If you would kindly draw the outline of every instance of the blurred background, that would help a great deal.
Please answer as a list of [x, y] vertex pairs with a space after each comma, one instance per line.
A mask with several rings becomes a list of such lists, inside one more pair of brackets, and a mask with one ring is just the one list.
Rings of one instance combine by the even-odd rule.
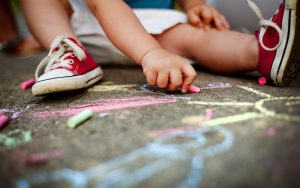
[[18, 0], [0, 0], [0, 50], [10, 55], [25, 55], [40, 51], [41, 49], [40, 45], [35, 40], [30, 34], [25, 22], [21, 7]]
[[[232, 29], [247, 32], [251, 32], [252, 34], [255, 30], [259, 29], [258, 24], [258, 18], [250, 8], [247, 4], [246, 0], [208, 0], [206, 1], [214, 6], [226, 17], [230, 24]], [[265, 18], [268, 19], [271, 17], [278, 8], [281, 1], [282, 0], [253, 0], [251, 1], [255, 2], [262, 12]]]

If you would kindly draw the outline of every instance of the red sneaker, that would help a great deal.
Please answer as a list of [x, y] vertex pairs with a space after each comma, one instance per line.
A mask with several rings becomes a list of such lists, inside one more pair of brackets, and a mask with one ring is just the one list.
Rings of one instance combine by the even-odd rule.
[[51, 49], [48, 56], [43, 59], [37, 68], [35, 75], [37, 81], [32, 90], [33, 95], [35, 96], [58, 92], [74, 90], [85, 88], [95, 83], [101, 79], [103, 75], [102, 69], [98, 66], [80, 44], [77, 43], [75, 39], [60, 36], [55, 39], [51, 45]]
[[282, 1], [278, 10], [273, 17], [269, 20], [265, 20], [257, 6], [251, 1], [247, 0], [248, 4], [254, 11], [260, 19], [259, 23], [262, 27], [260, 31], [257, 34], [257, 38], [259, 42], [259, 61], [257, 69], [267, 80], [272, 80], [275, 84], [283, 86], [288, 84], [297, 77], [299, 73], [300, 61], [300, 4], [298, 0], [288, 0]]

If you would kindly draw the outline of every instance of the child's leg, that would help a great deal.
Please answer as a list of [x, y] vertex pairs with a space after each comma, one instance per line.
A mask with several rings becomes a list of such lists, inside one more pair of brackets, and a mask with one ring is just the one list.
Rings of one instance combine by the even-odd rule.
[[60, 35], [65, 36], [76, 38], [71, 26], [70, 22], [70, 18], [72, 13], [72, 10], [69, 5], [67, 0], [53, 0], [49, 1], [33, 0], [21, 0], [21, 3], [24, 10], [26, 19], [29, 27], [31, 31], [35, 37], [41, 44], [44, 48], [49, 49], [50, 45], [55, 38]]
[[224, 31], [220, 32], [216, 31], [206, 32], [192, 27], [186, 24], [177, 26], [172, 28], [168, 31], [157, 37], [158, 41], [167, 49], [194, 59], [211, 70], [217, 71], [225, 73], [250, 71], [255, 69], [263, 75], [266, 80], [271, 80], [278, 85], [287, 85], [299, 75], [300, 67], [300, 0], [288, 0], [282, 1], [278, 9], [270, 20], [263, 18], [258, 7], [250, 0], [247, 0], [249, 6], [260, 19], [260, 30], [257, 34], [257, 39], [253, 36], [231, 31]]
[[[2, 27], [0, 31], [0, 45], [1, 43], [2, 42], [6, 42], [14, 39], [18, 34], [18, 29], [17, 29], [13, 14], [13, 13], [10, 8], [9, 3], [9, 1], [4, 0], [0, 0], [0, 24]], [[1, 48], [1, 44], [0, 46]]]
[[103, 75], [102, 70], [94, 61], [86, 50], [82, 47], [72, 29], [70, 18], [72, 14], [72, 10], [69, 5], [67, 0], [53, 0], [49, 1], [33, 0], [22, 0], [22, 4], [27, 18], [28, 24], [33, 34], [46, 49], [48, 49], [52, 46], [48, 56], [43, 59], [38, 66], [35, 74], [36, 82], [32, 88], [33, 95], [42, 95], [50, 93], [75, 90], [85, 88], [95, 83], [101, 79]]
[[164, 48], [170, 51], [195, 60], [200, 64], [211, 70], [222, 73], [243, 72], [255, 70], [258, 60], [258, 44], [255, 36], [231, 31], [218, 31], [214, 30], [206, 33], [203, 29], [199, 29], [187, 24], [181, 24], [172, 28], [160, 35], [156, 36], [156, 38]]

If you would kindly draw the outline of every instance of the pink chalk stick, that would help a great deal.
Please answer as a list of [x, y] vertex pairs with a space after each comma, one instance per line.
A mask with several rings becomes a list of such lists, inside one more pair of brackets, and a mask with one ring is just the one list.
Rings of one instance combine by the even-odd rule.
[[262, 86], [266, 85], [267, 81], [265, 77], [260, 77], [258, 83], [260, 83], [258, 84]]
[[188, 92], [193, 93], [199, 93], [200, 92], [200, 88], [194, 85], [190, 85], [188, 89]]
[[0, 117], [0, 129], [1, 129], [9, 122], [10, 118], [11, 117], [7, 116], [4, 112]]
[[36, 82], [35, 79], [32, 79], [25, 81], [20, 84], [20, 89], [25, 90], [32, 87]]

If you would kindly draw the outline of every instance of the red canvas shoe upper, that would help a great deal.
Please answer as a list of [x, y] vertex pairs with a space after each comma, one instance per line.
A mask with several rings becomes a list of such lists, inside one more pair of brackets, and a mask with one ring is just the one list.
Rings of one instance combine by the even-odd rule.
[[280, 5], [279, 9], [276, 13], [270, 20], [278, 26], [277, 31], [274, 27], [261, 26], [264, 28], [258, 32], [256, 32], [256, 36], [259, 42], [259, 56], [257, 70], [269, 80], [270, 78], [270, 74], [273, 62], [275, 58], [276, 52], [276, 50], [280, 44], [280, 33], [278, 29], [282, 27], [283, 16], [285, 7], [285, 5], [283, 1]]
[[[100, 66], [98, 66], [87, 52], [75, 39], [63, 37], [57, 37], [51, 45], [51, 49], [48, 56], [41, 62], [37, 69], [36, 74], [36, 79], [39, 81], [46, 80], [59, 77], [66, 77], [71, 76], [82, 75]], [[61, 70], [61, 74], [59, 76], [57, 70]], [[52, 72], [57, 72], [54, 74], [50, 73]]]

